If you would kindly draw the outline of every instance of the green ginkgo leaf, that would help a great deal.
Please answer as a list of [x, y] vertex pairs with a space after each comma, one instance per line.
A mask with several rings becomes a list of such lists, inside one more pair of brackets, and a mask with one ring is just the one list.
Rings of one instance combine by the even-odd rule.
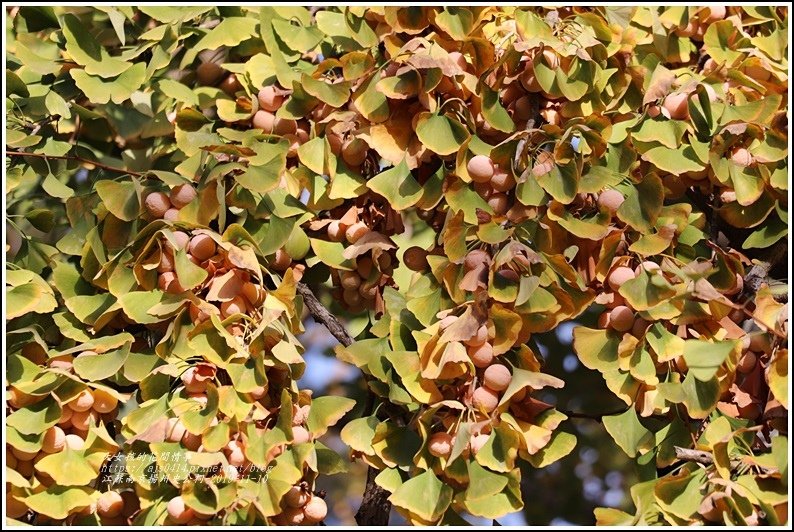
[[64, 519], [70, 515], [74, 510], [84, 508], [90, 505], [95, 500], [92, 495], [96, 491], [92, 488], [81, 486], [75, 486], [71, 487], [56, 484], [43, 491], [37, 492], [22, 499], [31, 510], [54, 519]]
[[469, 134], [465, 127], [459, 122], [444, 115], [436, 115], [428, 113], [422, 113], [419, 117], [416, 123], [416, 134], [420, 141], [431, 150], [440, 155], [448, 155], [457, 152], [460, 148], [469, 138]]
[[95, 470], [84, 456], [82, 452], [74, 450], [67, 446], [61, 452], [48, 455], [41, 459], [35, 466], [36, 470], [46, 474], [54, 480], [59, 486], [82, 486], [86, 485], [97, 477], [99, 472]]
[[444, 483], [431, 471], [426, 471], [410, 479], [397, 488], [389, 498], [393, 505], [407, 510], [426, 521], [432, 522], [438, 520], [446, 511], [452, 500], [453, 494], [452, 488]]
[[413, 205], [419, 200], [422, 195], [422, 188], [413, 176], [405, 160], [391, 168], [378, 174], [367, 182], [367, 187], [386, 198], [395, 210], [403, 210]]
[[609, 416], [605, 416], [602, 420], [605, 428], [619, 446], [628, 456], [632, 457], [649, 451], [653, 445], [654, 441], [653, 433], [641, 424], [634, 407], [629, 407], [626, 411], [620, 414]]
[[128, 100], [133, 93], [140, 88], [146, 78], [146, 64], [139, 62], [132, 65], [116, 77], [105, 80], [98, 76], [92, 76], [86, 70], [74, 69], [69, 71], [77, 86], [92, 102], [105, 104], [112, 100], [115, 104], [120, 104]]

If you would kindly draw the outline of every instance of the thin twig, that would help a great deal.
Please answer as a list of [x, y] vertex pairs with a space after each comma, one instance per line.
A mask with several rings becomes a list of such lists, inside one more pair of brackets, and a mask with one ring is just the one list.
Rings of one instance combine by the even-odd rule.
[[48, 159], [70, 160], [77, 161], [97, 167], [106, 170], [140, 177], [144, 175], [144, 173], [121, 168], [115, 167], [77, 156], [70, 156], [66, 155], [62, 156], [55, 156], [36, 153], [13, 151], [6, 151], [4, 155], [9, 156], [34, 157]]
[[624, 408], [610, 412], [602, 413], [592, 413], [578, 412], [557, 408], [558, 411], [564, 414], [570, 418], [584, 419], [588, 419], [596, 421], [601, 422], [603, 417], [613, 416], [624, 413], [627, 410]]

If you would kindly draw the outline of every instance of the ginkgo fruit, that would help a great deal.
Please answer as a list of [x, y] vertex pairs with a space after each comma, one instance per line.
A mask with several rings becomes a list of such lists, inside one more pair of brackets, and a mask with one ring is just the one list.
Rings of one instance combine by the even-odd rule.
[[288, 507], [280, 514], [283, 520], [285, 525], [297, 526], [303, 524], [305, 520], [304, 508], [296, 508]]
[[186, 433], [186, 429], [184, 425], [178, 417], [172, 417], [167, 420], [165, 431], [166, 441], [173, 442], [178, 442], [182, 440]]
[[163, 219], [169, 221], [177, 221], [179, 217], [179, 209], [171, 207], [163, 215]]
[[97, 500], [97, 511], [100, 516], [108, 518], [112, 518], [121, 515], [124, 508], [124, 501], [121, 495], [115, 491], [107, 491], [102, 493]]
[[190, 254], [198, 260], [202, 262], [216, 254], [216, 244], [212, 237], [206, 234], [201, 233], [194, 236], [190, 239], [188, 250]]
[[482, 155], [477, 155], [472, 157], [467, 164], [467, 170], [472, 180], [478, 183], [486, 183], [490, 181], [494, 174], [494, 165], [492, 160], [488, 156]]
[[11, 449], [12, 454], [20, 461], [31, 461], [37, 456], [38, 452], [37, 450], [31, 451], [25, 451], [12, 446]]
[[293, 436], [292, 443], [296, 445], [309, 442], [311, 439], [310, 433], [302, 426], [293, 426], [292, 428]]
[[174, 260], [173, 253], [167, 248], [162, 251], [160, 255], [160, 262], [156, 270], [160, 273], [173, 272], [174, 268]]
[[197, 195], [195, 188], [189, 184], [185, 183], [177, 186], [172, 189], [171, 190], [169, 198], [173, 207], [180, 209], [193, 201]]
[[506, 390], [512, 379], [512, 375], [509, 369], [505, 365], [499, 364], [494, 364], [488, 367], [487, 367], [483, 375], [483, 384], [489, 389], [497, 392]]
[[309, 499], [309, 494], [300, 486], [292, 486], [288, 492], [284, 496], [284, 501], [286, 505], [292, 508], [300, 508], [306, 505]]
[[610, 274], [607, 281], [610, 287], [613, 291], [617, 292], [624, 283], [629, 280], [635, 278], [634, 272], [630, 267], [621, 266], [614, 269]]
[[621, 305], [611, 310], [609, 322], [611, 327], [620, 332], [627, 332], [633, 327], [635, 319], [635, 314], [629, 307]]
[[340, 275], [340, 282], [343, 288], [347, 290], [356, 290], [361, 285], [362, 279], [360, 275], [354, 271], [349, 272], [342, 272]]
[[750, 334], [750, 349], [755, 352], [760, 353], [770, 353], [772, 350], [772, 345], [770, 340], [769, 335], [758, 332], [756, 333]]
[[232, 73], [222, 79], [222, 80], [218, 86], [218, 88], [228, 95], [234, 97], [238, 92], [243, 90], [243, 87], [238, 78], [236, 74]]
[[640, 274], [643, 271], [653, 274], [653, 273], [662, 271], [660, 265], [652, 261], [643, 261], [634, 269], [635, 276]]
[[224, 449], [224, 453], [226, 456], [228, 461], [232, 466], [239, 467], [243, 465], [246, 459], [244, 449], [241, 443], [236, 440], [231, 440], [226, 445]]
[[365, 235], [371, 231], [368, 226], [362, 222], [357, 222], [348, 227], [345, 233], [346, 238], [349, 243], [354, 244], [361, 238]]
[[194, 511], [185, 504], [184, 498], [180, 495], [169, 500], [167, 507], [167, 512], [172, 521], [177, 524], [185, 524], [194, 517]]
[[711, 5], [703, 9], [702, 13], [703, 13], [702, 19], [704, 22], [711, 23], [724, 19], [726, 16], [727, 11], [726, 6], [722, 5]]
[[23, 347], [21, 351], [22, 356], [23, 356], [32, 362], [37, 365], [45, 365], [48, 357], [45, 349], [35, 342], [30, 342]]
[[61, 414], [58, 423], [59, 425], [64, 423], [69, 422], [73, 414], [73, 412], [67, 403], [61, 406]]
[[66, 447], [68, 447], [73, 450], [82, 450], [85, 445], [85, 440], [80, 436], [76, 434], [67, 434], [65, 437], [65, 443]]
[[672, 93], [665, 97], [663, 104], [664, 109], [666, 109], [671, 119], [684, 120], [689, 117], [688, 102], [688, 94], [678, 92], [676, 93]]
[[417, 272], [422, 272], [428, 267], [428, 263], [427, 259], [428, 253], [427, 251], [417, 246], [412, 246], [403, 252], [403, 263], [410, 269]]
[[268, 111], [264, 110], [258, 110], [254, 115], [252, 119], [252, 124], [254, 128], [260, 129], [267, 133], [272, 133], [275, 125], [276, 118], [274, 114]]
[[23, 392], [15, 388], [11, 387], [7, 390], [7, 401], [12, 407], [17, 408], [22, 408], [26, 406], [35, 402], [35, 396]]
[[645, 334], [650, 323], [646, 320], [640, 317], [636, 317], [633, 324], [631, 328], [631, 334], [638, 338], [643, 338]]
[[621, 193], [613, 189], [607, 189], [598, 195], [597, 203], [599, 207], [603, 208], [611, 213], [615, 213], [623, 203], [625, 199]]
[[202, 62], [197, 68], [196, 71], [197, 78], [199, 85], [208, 86], [213, 86], [221, 79], [225, 72], [225, 70], [218, 64], [213, 61]]
[[94, 396], [90, 389], [86, 389], [82, 391], [68, 403], [71, 410], [77, 413], [88, 411], [92, 408], [94, 401]]
[[316, 496], [312, 496], [303, 508], [303, 511], [307, 524], [314, 524], [319, 523], [324, 520], [327, 514], [327, 506], [325, 502], [322, 498]]
[[168, 195], [162, 192], [152, 192], [147, 195], [144, 201], [145, 208], [150, 215], [155, 218], [162, 218], [168, 209], [171, 208], [171, 204]]
[[182, 231], [173, 231], [173, 238], [176, 243], [176, 249], [181, 250], [187, 250], [190, 242], [190, 236], [186, 233]]
[[352, 307], [360, 305], [363, 299], [361, 294], [358, 289], [346, 289], [343, 293], [343, 301]]
[[490, 181], [490, 183], [494, 190], [500, 192], [506, 192], [513, 189], [516, 184], [516, 182], [512, 175], [500, 170], [494, 173]]
[[454, 440], [453, 436], [451, 434], [444, 432], [439, 432], [432, 434], [428, 440], [428, 450], [433, 456], [440, 457], [446, 457], [451, 453]]
[[5, 498], [6, 503], [5, 507], [6, 513], [6, 517], [13, 519], [20, 519], [28, 513], [29, 509], [27, 505], [22, 501], [19, 500], [12, 496], [7, 490]]
[[327, 234], [330, 241], [337, 242], [341, 242], [345, 237], [347, 229], [347, 226], [336, 220], [334, 220], [328, 225], [327, 230]]
[[15, 470], [23, 477], [28, 479], [33, 477], [35, 471], [34, 466], [32, 459], [30, 460], [18, 460]]
[[275, 259], [272, 264], [273, 269], [277, 271], [285, 271], [292, 263], [292, 259], [285, 249], [281, 248], [276, 251], [275, 255]]
[[207, 385], [206, 380], [199, 377], [198, 372], [199, 371], [197, 367], [191, 367], [182, 372], [181, 379], [187, 392], [192, 393], [201, 393], [206, 391]]
[[119, 403], [119, 399], [107, 392], [98, 388], [94, 390], [94, 409], [101, 414], [107, 414], [113, 411]]
[[298, 426], [303, 424], [307, 421], [310, 411], [310, 405], [305, 405], [301, 406], [295, 405], [293, 414], [292, 421], [293, 426]]
[[467, 351], [475, 367], [480, 368], [484, 368], [490, 365], [494, 357], [493, 352], [493, 347], [491, 343], [487, 342], [477, 346], [468, 346]]
[[53, 426], [46, 430], [42, 444], [42, 450], [46, 453], [50, 454], [60, 452], [66, 445], [66, 436], [63, 430], [57, 426]]
[[495, 193], [488, 198], [487, 202], [489, 206], [493, 209], [495, 215], [500, 216], [504, 215], [508, 210], [510, 206], [510, 199], [506, 194], [502, 193]]
[[487, 325], [484, 324], [479, 327], [474, 335], [465, 341], [465, 345], [475, 347], [483, 345], [488, 339], [489, 337]]
[[222, 316], [227, 317], [237, 314], [241, 314], [246, 312], [247, 306], [243, 298], [239, 296], [236, 296], [229, 301], [225, 301], [221, 303], [221, 312]]
[[367, 282], [360, 285], [358, 290], [364, 300], [371, 300], [375, 298], [379, 290], [377, 284], [369, 283]]
[[480, 386], [473, 391], [471, 401], [473, 408], [482, 410], [487, 413], [491, 412], [497, 407], [499, 400], [499, 396], [497, 392], [485, 386]]
[[753, 160], [752, 154], [746, 148], [740, 147], [733, 150], [730, 155], [730, 160], [739, 166], [744, 167], [750, 166], [752, 164]]
[[469, 445], [471, 453], [475, 455], [483, 448], [490, 438], [490, 434], [479, 433], [477, 434], [472, 434], [470, 437]]
[[751, 351], [747, 351], [740, 359], [737, 365], [737, 370], [741, 373], [748, 373], [754, 369], [757, 363], [757, 358], [755, 354]]
[[353, 167], [359, 167], [366, 159], [369, 147], [364, 140], [357, 138], [347, 140], [342, 144], [341, 155], [346, 164]]
[[257, 97], [260, 108], [271, 113], [275, 113], [282, 105], [284, 101], [284, 97], [278, 93], [276, 87], [272, 85], [263, 87], [258, 93]]

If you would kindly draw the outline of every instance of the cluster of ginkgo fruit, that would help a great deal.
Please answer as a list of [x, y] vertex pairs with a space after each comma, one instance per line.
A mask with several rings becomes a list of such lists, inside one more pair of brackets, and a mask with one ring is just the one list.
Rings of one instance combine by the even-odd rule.
[[[33, 445], [37, 449], [16, 447], [9, 442], [6, 447], [6, 464], [29, 481], [35, 480], [45, 487], [53, 486], [55, 481], [43, 468], [37, 467], [42, 459], [61, 452], [68, 448], [74, 451], [82, 451], [86, 446], [90, 429], [102, 423], [111, 423], [116, 419], [118, 411], [118, 399], [112, 394], [100, 388], [86, 388], [68, 397], [59, 398], [61, 413], [56, 423], [45, 431], [39, 445]], [[69, 354], [48, 358], [46, 351], [37, 342], [31, 342], [22, 347], [21, 355], [31, 362], [41, 367], [48, 367], [60, 372], [74, 374], [73, 363], [76, 356], [97, 356], [96, 352], [86, 351], [73, 355]], [[45, 397], [25, 393], [10, 385], [6, 390], [7, 405], [10, 409], [9, 413], [42, 400]], [[8, 517], [19, 518], [28, 513], [28, 507], [21, 501], [9, 496], [7, 492]], [[81, 508], [77, 510], [85, 515], [93, 512], [93, 508]]]
[[[272, 519], [279, 524], [290, 525], [317, 523], [324, 519], [327, 509], [323, 500], [311, 494], [308, 483], [304, 481], [288, 493], [281, 501], [283, 512]], [[226, 460], [222, 467], [216, 469], [217, 476], [230, 483], [259, 470], [248, 457], [248, 433], [241, 429], [231, 435], [229, 440], [221, 450]], [[208, 402], [207, 387], [218, 378], [218, 370], [213, 364], [202, 362], [189, 367], [182, 373], [181, 380], [186, 396], [203, 408]], [[306, 426], [311, 404], [296, 404], [292, 406], [291, 435], [289, 442], [277, 445], [268, 451], [265, 462], [270, 463], [285, 451], [288, 445], [298, 445], [311, 442], [315, 439]], [[167, 419], [165, 431], [165, 441], [179, 443], [190, 451], [203, 452], [202, 434], [191, 433], [177, 416]], [[200, 514], [186, 505], [181, 496], [176, 496], [168, 504], [169, 521], [173, 524], [203, 524], [214, 516]], [[279, 418], [279, 408], [268, 397], [269, 385], [259, 386], [245, 394], [248, 400], [259, 405], [261, 412], [254, 417], [262, 417], [265, 423]], [[221, 416], [210, 419], [210, 428], [222, 421], [229, 422]], [[268, 428], [257, 426], [256, 431], [262, 435]], [[297, 497], [298, 493], [305, 493], [306, 497]], [[277, 381], [276, 376], [272, 375], [271, 381]]]
[[345, 253], [354, 252], [349, 255], [352, 266], [347, 269], [331, 267], [332, 295], [343, 307], [352, 312], [382, 309], [382, 291], [385, 286], [393, 285], [393, 273], [397, 265], [396, 248], [388, 236], [402, 230], [402, 221], [400, 215], [390, 209], [384, 214], [384, 205], [378, 203], [379, 199], [374, 197], [359, 199], [356, 205], [343, 205], [329, 211], [329, 217], [311, 222], [308, 227], [320, 238], [345, 245]]
[[[204, 296], [201, 304], [191, 303], [189, 310], [193, 322], [197, 324], [207, 320], [213, 312], [222, 319], [239, 314], [249, 314], [262, 305], [267, 292], [251, 272], [237, 266], [230, 259], [227, 251], [208, 230], [198, 230], [188, 231], [176, 230], [171, 233], [173, 238], [162, 237], [151, 249], [151, 261], [157, 261], [157, 287], [164, 292], [172, 294], [180, 294], [188, 291], [179, 280], [176, 254], [183, 253], [192, 264], [201, 268], [206, 272], [205, 280], [190, 291]], [[277, 260], [284, 260], [276, 253], [276, 259], [271, 265], [275, 269], [283, 267]]]
[[163, 219], [169, 221], [174, 221], [178, 220], [180, 210], [194, 200], [197, 195], [196, 189], [191, 185], [186, 183], [173, 187], [168, 194], [161, 191], [150, 192], [146, 197], [144, 201], [145, 208], [149, 216], [153, 219]]
[[302, 482], [290, 488], [290, 489], [282, 499], [282, 512], [272, 518], [273, 524], [280, 526], [316, 525], [322, 522], [325, 518], [327, 514], [327, 504], [322, 498], [312, 493], [307, 482]]
[[[742, 343], [739, 359], [731, 363], [737, 374], [737, 380], [722, 391], [719, 408], [734, 417], [755, 419], [762, 413], [761, 408], [766, 398], [756, 396], [763, 393], [764, 381], [763, 369], [772, 354], [772, 346], [769, 335], [755, 327], [749, 331], [743, 327], [750, 317], [750, 310], [740, 303], [723, 318], [711, 318], [672, 326], [672, 333], [683, 339], [718, 336], [740, 339]], [[642, 261], [632, 268], [630, 257], [624, 256], [615, 258], [605, 281], [604, 304], [606, 308], [598, 317], [599, 328], [612, 330], [621, 335], [629, 334], [641, 340], [654, 322], [641, 316], [619, 292], [623, 285], [644, 272], [652, 276], [659, 275], [672, 285], [680, 284], [681, 280], [673, 273], [664, 270], [660, 264], [647, 260]], [[720, 291], [722, 295], [730, 299], [743, 291], [742, 275], [736, 274], [736, 281], [730, 289]], [[676, 371], [684, 373], [689, 369], [682, 352], [671, 362]], [[659, 371], [665, 371], [663, 365], [657, 364]]]

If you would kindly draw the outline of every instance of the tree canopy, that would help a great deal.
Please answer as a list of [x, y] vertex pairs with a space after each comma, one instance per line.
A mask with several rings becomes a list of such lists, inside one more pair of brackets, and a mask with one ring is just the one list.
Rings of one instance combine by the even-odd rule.
[[[322, 524], [333, 501], [315, 485], [319, 475], [345, 475], [350, 460], [365, 463], [369, 471], [357, 522], [386, 525], [392, 508], [411, 524], [463, 524], [470, 515], [495, 520], [523, 508], [522, 469], [548, 467], [578, 448], [566, 420], [583, 414], [554, 406], [565, 379], [541, 354], [535, 338], [570, 321], [579, 370], [598, 372], [622, 408], [594, 415], [614, 441], [614, 449], [635, 459], [642, 474], [629, 493], [636, 512], [596, 508], [598, 524], [779, 524], [787, 522], [788, 486], [788, 26], [787, 7], [236, 7], [7, 7], [6, 16], [6, 251], [7, 517], [17, 524], [192, 525]], [[309, 315], [337, 338], [336, 358], [358, 369], [367, 400], [302, 390], [297, 381], [306, 372], [304, 322]], [[330, 430], [347, 446], [340, 455], [326, 440]], [[588, 403], [592, 389], [566, 390]]]

